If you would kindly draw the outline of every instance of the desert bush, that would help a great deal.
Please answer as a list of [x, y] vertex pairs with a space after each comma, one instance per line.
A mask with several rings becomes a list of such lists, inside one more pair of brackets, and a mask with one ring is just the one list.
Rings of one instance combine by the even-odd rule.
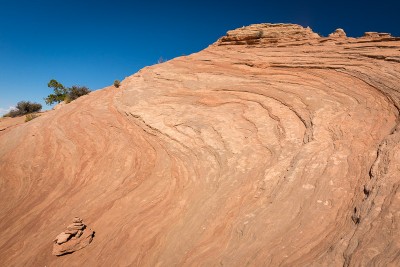
[[70, 88], [68, 88], [69, 90], [67, 94], [68, 98], [69, 96], [70, 101], [72, 101], [80, 97], [89, 93], [90, 93], [90, 91], [87, 87], [83, 86], [73, 86]]
[[15, 108], [8, 113], [3, 116], [6, 117], [14, 117], [23, 115], [39, 111], [42, 109], [42, 105], [38, 103], [33, 103], [29, 101], [22, 101], [18, 102]]
[[32, 120], [40, 116], [36, 114], [28, 114], [27, 116], [26, 114], [25, 122], [27, 122]]
[[67, 104], [71, 102], [72, 100], [69, 95], [66, 95], [64, 99], [64, 102]]
[[17, 103], [16, 108], [16, 109], [20, 110], [22, 114], [26, 114], [34, 112], [40, 111], [42, 107], [42, 105], [38, 103], [33, 103], [29, 101], [21, 101]]
[[120, 86], [120, 81], [119, 80], [115, 80], [113, 85], [115, 86], [113, 87], [119, 88]]
[[15, 117], [21, 115], [19, 111], [20, 110], [14, 109], [11, 110], [7, 113], [2, 116], [4, 117]]

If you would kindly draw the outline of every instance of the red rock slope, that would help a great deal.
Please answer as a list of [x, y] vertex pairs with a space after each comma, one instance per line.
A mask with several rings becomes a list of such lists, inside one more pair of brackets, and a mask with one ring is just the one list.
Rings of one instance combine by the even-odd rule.
[[[360, 38], [347, 38], [341, 29], [325, 39], [300, 26], [281, 24], [257, 24], [232, 31], [202, 52], [146, 68], [123, 81], [120, 88], [107, 88], [91, 93], [46, 116], [0, 132], [0, 266], [317, 266], [400, 265], [400, 183], [400, 138], [399, 127], [400, 85], [400, 40], [387, 34], [369, 33]], [[92, 243], [75, 253], [59, 257], [51, 255], [53, 240], [74, 216], [80, 216], [96, 233]]]

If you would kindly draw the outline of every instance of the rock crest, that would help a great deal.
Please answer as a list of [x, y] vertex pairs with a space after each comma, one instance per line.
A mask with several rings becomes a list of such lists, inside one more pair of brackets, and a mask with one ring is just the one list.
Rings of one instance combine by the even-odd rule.
[[53, 250], [52, 254], [58, 256], [72, 253], [85, 247], [90, 244], [94, 236], [94, 231], [90, 229], [87, 229], [85, 224], [83, 224], [83, 220], [78, 217], [75, 217], [72, 222], [72, 224], [68, 225], [65, 231], [61, 233], [54, 239]]
[[328, 35], [330, 36], [328, 37], [335, 38], [345, 38], [347, 37], [346, 34], [344, 30], [340, 28], [339, 28], [337, 29], [332, 33]]
[[263, 23], [261, 24], [254, 24], [228, 31], [225, 36], [221, 37], [213, 46], [240, 45], [260, 47], [264, 48], [271, 47], [288, 47], [310, 45], [321, 45], [329, 40], [336, 39], [340, 42], [344, 41], [349, 42], [371, 40], [378, 41], [395, 41], [400, 39], [400, 38], [391, 36], [389, 33], [371, 32], [365, 32], [364, 36], [360, 38], [348, 38], [344, 30], [340, 28], [337, 29], [327, 37], [323, 37], [316, 33], [309, 27], [304, 27], [300, 25], [292, 24], [277, 24]]
[[287, 41], [313, 39], [321, 37], [312, 31], [309, 27], [305, 28], [299, 25], [293, 24], [276, 24], [264, 23], [262, 24], [255, 24], [245, 27], [240, 28], [233, 30], [227, 32], [226, 36], [222, 37], [217, 41], [217, 45], [230, 45], [234, 44], [238, 45], [245, 44], [249, 45], [254, 44], [270, 44], [279, 43]]
[[367, 38], [372, 38], [372, 39], [376, 38], [380, 39], [378, 38], [392, 38], [391, 34], [389, 33], [372, 32], [365, 32], [364, 37]]

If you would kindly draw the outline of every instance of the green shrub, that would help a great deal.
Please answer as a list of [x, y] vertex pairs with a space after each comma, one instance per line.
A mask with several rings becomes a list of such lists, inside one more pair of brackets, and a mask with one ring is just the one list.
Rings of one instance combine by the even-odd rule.
[[119, 88], [120, 86], [120, 81], [119, 80], [115, 80], [113, 85], [115, 86], [113, 87]]
[[8, 113], [3, 116], [4, 117], [14, 117], [23, 115], [39, 111], [42, 109], [42, 105], [38, 103], [33, 103], [29, 101], [22, 101], [18, 102], [15, 108]]
[[32, 120], [40, 116], [41, 115], [33, 114], [28, 114], [27, 116], [26, 114], [25, 122], [31, 121]]

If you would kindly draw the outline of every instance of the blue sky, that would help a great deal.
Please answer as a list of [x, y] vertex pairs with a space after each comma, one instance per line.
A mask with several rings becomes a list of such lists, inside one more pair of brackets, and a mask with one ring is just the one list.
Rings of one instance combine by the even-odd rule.
[[0, 113], [22, 100], [27, 100], [41, 103], [45, 109], [50, 107], [45, 105], [43, 99], [51, 92], [46, 83], [51, 79], [55, 79], [67, 86], [84, 85], [93, 90], [99, 89], [112, 84], [115, 79], [121, 80], [146, 66], [154, 64], [161, 57], [168, 59], [202, 50], [225, 34], [227, 30], [255, 23], [270, 22], [282, 22], [295, 23], [310, 27], [316, 32], [326, 36], [340, 26], [351, 36], [360, 36], [366, 31], [375, 31], [390, 32], [396, 36], [400, 36], [400, 2], [395, 0], [369, 1], [334, 1], [330, 4], [323, 0], [313, 1], [259, 1], [255, 0], [237, 1], [216, 0], [192, 1], [131, 1], [115, 0], [111, 1], [45, 0], [0, 0]]

